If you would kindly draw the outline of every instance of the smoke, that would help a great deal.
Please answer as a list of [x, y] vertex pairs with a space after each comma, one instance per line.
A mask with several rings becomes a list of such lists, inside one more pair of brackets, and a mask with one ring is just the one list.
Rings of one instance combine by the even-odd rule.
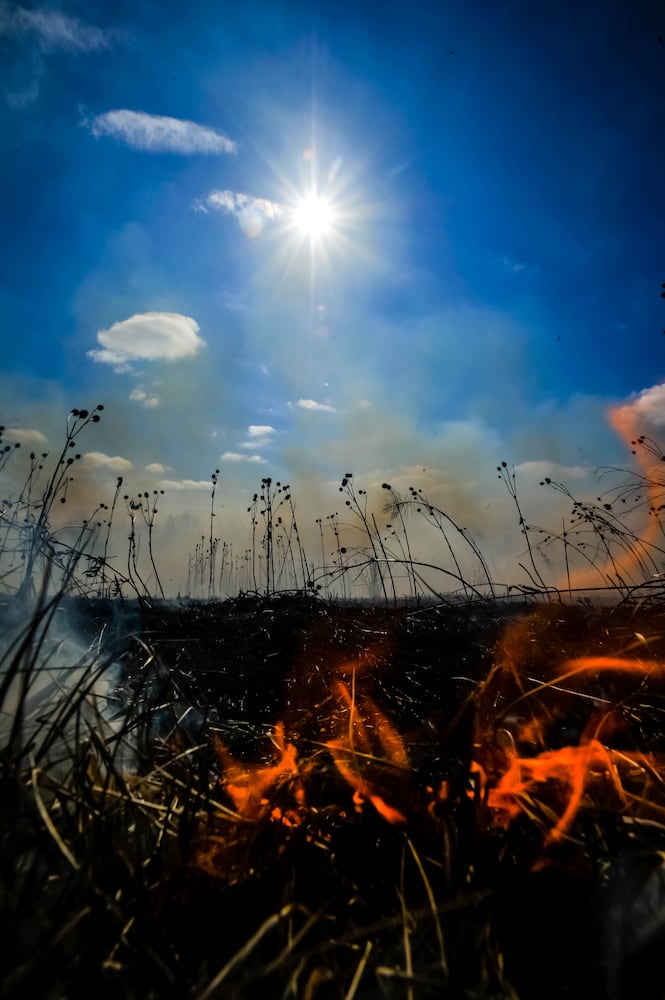
[[0, 739], [5, 745], [10, 741], [42, 766], [47, 762], [66, 760], [70, 749], [94, 735], [108, 744], [117, 767], [131, 766], [135, 753], [120, 736], [125, 723], [116, 690], [123, 671], [121, 660], [126, 650], [126, 639], [136, 624], [136, 608], [112, 602], [102, 602], [94, 608], [88, 606], [85, 618], [77, 604], [62, 596], [51, 600], [31, 598], [3, 598], [0, 604], [1, 635], [0, 642], [0, 684], [2, 691], [0, 710]]

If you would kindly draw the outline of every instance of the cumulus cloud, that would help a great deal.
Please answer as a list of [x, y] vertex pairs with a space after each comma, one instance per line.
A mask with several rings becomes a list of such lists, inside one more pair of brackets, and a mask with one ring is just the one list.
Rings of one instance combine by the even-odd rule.
[[238, 452], [230, 451], [226, 451], [220, 455], [220, 460], [233, 463], [244, 462], [256, 464], [265, 464], [265, 460], [257, 454], [247, 455]]
[[152, 475], [163, 475], [169, 471], [173, 471], [171, 466], [164, 465], [158, 462], [148, 464], [145, 468], [146, 472]]
[[117, 109], [96, 116], [89, 122], [85, 122], [94, 137], [110, 136], [124, 142], [134, 149], [155, 153], [198, 154], [228, 154], [236, 151], [236, 143], [224, 134], [191, 121], [125, 109]]
[[128, 472], [134, 467], [131, 461], [119, 456], [110, 456], [102, 452], [96, 451], [84, 453], [82, 460], [83, 465], [89, 468], [98, 468], [105, 469], [120, 474]]
[[276, 433], [275, 428], [270, 425], [249, 425], [247, 431], [249, 438], [263, 438]]
[[629, 417], [637, 424], [644, 422], [655, 428], [665, 427], [665, 382], [644, 389], [625, 405], [617, 409], [617, 416]]
[[6, 428], [3, 432], [3, 436], [6, 441], [10, 441], [28, 445], [33, 444], [38, 445], [43, 444], [47, 444], [47, 439], [43, 433], [34, 429], [10, 428]]
[[248, 439], [239, 443], [239, 447], [245, 449], [261, 449], [273, 443], [273, 435], [276, 433], [275, 428], [270, 425], [250, 425], [247, 429]]
[[120, 365], [139, 360], [157, 360], [172, 361], [194, 356], [205, 343], [198, 335], [199, 327], [193, 318], [176, 313], [149, 312], [135, 315], [125, 320], [117, 322], [107, 329], [98, 331], [97, 340], [102, 349], [95, 349], [87, 352], [89, 357], [98, 362], [115, 365]]
[[67, 51], [92, 52], [108, 48], [123, 37], [123, 32], [114, 29], [108, 30], [86, 24], [77, 18], [58, 11], [41, 8], [27, 9], [19, 6], [13, 7], [3, 3], [0, 7], [0, 35], [10, 35], [31, 34], [37, 37], [43, 51]]
[[336, 412], [335, 407], [328, 404], [318, 402], [311, 399], [299, 399], [296, 405], [301, 408], [312, 411], [329, 412]]
[[160, 399], [158, 395], [147, 393], [142, 387], [138, 387], [133, 389], [129, 396], [130, 400], [141, 402], [144, 407], [149, 409], [156, 408], [160, 405]]

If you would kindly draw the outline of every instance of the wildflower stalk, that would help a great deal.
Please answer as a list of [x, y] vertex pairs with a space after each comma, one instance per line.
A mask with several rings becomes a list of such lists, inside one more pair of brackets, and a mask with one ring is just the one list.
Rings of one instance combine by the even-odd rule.
[[22, 581], [16, 594], [19, 599], [29, 596], [34, 592], [34, 573], [39, 559], [44, 555], [48, 559], [49, 539], [49, 519], [53, 503], [58, 499], [65, 504], [68, 485], [71, 480], [69, 474], [72, 464], [82, 456], [78, 455], [66, 457], [75, 446], [77, 437], [88, 424], [100, 422], [99, 412], [103, 410], [103, 405], [98, 405], [91, 413], [85, 409], [72, 409], [67, 417], [65, 441], [60, 455], [42, 496], [38, 517], [31, 527], [28, 548], [25, 559], [25, 568]]

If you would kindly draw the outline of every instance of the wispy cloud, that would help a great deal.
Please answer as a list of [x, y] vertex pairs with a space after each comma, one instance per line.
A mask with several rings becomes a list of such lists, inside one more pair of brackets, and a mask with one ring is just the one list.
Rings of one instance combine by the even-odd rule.
[[336, 412], [336, 408], [328, 404], [318, 402], [311, 399], [299, 399], [296, 405], [301, 408], [311, 411], [330, 412]]
[[282, 215], [284, 210], [280, 203], [271, 201], [267, 199], [228, 190], [213, 190], [205, 200], [204, 205], [221, 211], [227, 214], [238, 214], [248, 209], [254, 209], [266, 218], [274, 218]]
[[524, 273], [530, 276], [536, 274], [539, 270], [539, 265], [531, 264], [508, 253], [501, 258], [501, 263], [503, 267], [515, 274]]
[[180, 480], [164, 480], [160, 483], [160, 487], [167, 491], [210, 491], [210, 480], [198, 481], [186, 479]]
[[516, 467], [516, 471], [541, 480], [549, 479], [561, 482], [566, 482], [570, 480], [581, 480], [589, 477], [589, 466], [565, 466], [546, 460], [520, 462]]
[[110, 456], [102, 452], [96, 451], [84, 453], [82, 460], [83, 464], [89, 468], [97, 468], [106, 469], [115, 473], [126, 473], [133, 469], [133, 462], [120, 456]]
[[205, 342], [198, 336], [199, 326], [191, 317], [176, 313], [149, 312], [135, 315], [125, 320], [115, 323], [109, 329], [97, 331], [97, 340], [103, 349], [86, 352], [94, 361], [120, 366], [136, 360], [159, 360], [172, 361], [196, 355]]
[[103, 29], [86, 24], [77, 18], [58, 11], [41, 8], [28, 9], [0, 3], [0, 35], [10, 35], [31, 34], [37, 37], [43, 51], [66, 51], [93, 52], [108, 48], [125, 37], [124, 32], [114, 29]]
[[214, 190], [203, 200], [197, 200], [194, 204], [195, 210], [205, 212], [211, 209], [236, 218], [242, 230], [247, 236], [254, 237], [260, 234], [265, 226], [266, 222], [271, 222], [283, 215], [284, 211], [282, 204], [267, 199], [229, 190]]
[[140, 402], [146, 408], [151, 409], [159, 407], [160, 403], [159, 395], [147, 393], [142, 387], [138, 387], [133, 389], [129, 396], [130, 400]]
[[226, 451], [220, 455], [220, 460], [225, 462], [238, 463], [243, 462], [257, 464], [265, 464], [265, 460], [260, 455], [256, 454], [248, 455], [232, 451]]
[[84, 123], [95, 137], [110, 136], [124, 142], [132, 148], [153, 153], [198, 154], [218, 155], [234, 153], [237, 147], [235, 142], [225, 135], [210, 128], [191, 121], [125, 109], [118, 109], [103, 113]]

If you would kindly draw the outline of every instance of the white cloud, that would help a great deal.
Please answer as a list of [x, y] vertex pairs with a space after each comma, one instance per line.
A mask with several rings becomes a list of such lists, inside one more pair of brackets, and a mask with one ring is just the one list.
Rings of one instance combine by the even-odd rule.
[[209, 491], [211, 487], [210, 481], [197, 481], [185, 479], [183, 480], [165, 480], [160, 483], [160, 488], [173, 491]]
[[156, 462], [148, 464], [145, 468], [145, 471], [150, 474], [157, 475], [164, 475], [168, 471], [173, 471], [171, 466], [167, 466], [162, 464], [163, 463]]
[[149, 152], [186, 154], [223, 154], [236, 152], [236, 143], [223, 134], [191, 121], [123, 109], [117, 109], [98, 115], [89, 122], [85, 122], [95, 137], [107, 135], [123, 141], [133, 148]]
[[44, 51], [69, 51], [90, 52], [105, 49], [124, 37], [124, 33], [117, 30], [107, 30], [85, 24], [77, 18], [65, 14], [59, 11], [42, 8], [28, 9], [18, 6], [10, 8], [7, 4], [0, 4], [0, 35], [19, 34], [35, 34]]
[[262, 449], [273, 444], [273, 436], [276, 432], [275, 428], [270, 425], [249, 425], [247, 430], [248, 434], [248, 440], [240, 442], [238, 447], [250, 450]]
[[130, 400], [141, 402], [145, 408], [157, 408], [160, 404], [160, 398], [155, 394], [148, 394], [142, 387], [136, 387], [129, 395]]
[[242, 231], [249, 237], [256, 237], [262, 232], [267, 222], [273, 221], [283, 214], [283, 208], [279, 203], [242, 193], [225, 190], [212, 190], [204, 201], [197, 201], [194, 205], [196, 210], [206, 212], [207, 207], [235, 217]]
[[151, 312], [136, 315], [114, 324], [108, 329], [98, 331], [97, 340], [103, 350], [92, 350], [86, 353], [95, 361], [114, 365], [121, 365], [138, 360], [161, 360], [170, 361], [194, 356], [205, 343], [198, 335], [199, 326], [192, 318], [176, 313], [163, 313]]
[[542, 460], [523, 462], [516, 466], [516, 471], [540, 480], [551, 479], [560, 482], [585, 479], [589, 476], [589, 467], [581, 466], [564, 466], [551, 461]]
[[276, 433], [275, 428], [270, 425], [249, 425], [247, 430], [249, 438], [263, 438]]
[[82, 463], [86, 466], [92, 468], [102, 468], [107, 469], [116, 473], [124, 473], [129, 471], [133, 468], [133, 464], [130, 460], [117, 456], [110, 456], [102, 452], [94, 451], [83, 454]]
[[[618, 409], [617, 414], [632, 417], [633, 421], [645, 421], [655, 428], [661, 428], [665, 426], [665, 383], [661, 383], [642, 390], [627, 404]], [[639, 427], [637, 432], [642, 433]]]
[[310, 399], [299, 399], [296, 405], [301, 408], [312, 411], [329, 412], [335, 412], [335, 407], [324, 403], [320, 403]]
[[268, 219], [273, 219], [283, 214], [283, 207], [278, 203], [266, 199], [228, 190], [212, 190], [203, 203], [196, 203], [200, 207], [208, 206], [227, 214], [238, 215], [248, 210], [253, 210]]
[[3, 437], [5, 441], [18, 442], [22, 444], [47, 444], [47, 439], [43, 433], [34, 429], [6, 428], [3, 432]]
[[228, 462], [244, 462], [256, 464], [265, 464], [265, 460], [260, 456], [256, 454], [250, 455], [245, 455], [237, 452], [227, 451], [220, 455], [220, 460]]

